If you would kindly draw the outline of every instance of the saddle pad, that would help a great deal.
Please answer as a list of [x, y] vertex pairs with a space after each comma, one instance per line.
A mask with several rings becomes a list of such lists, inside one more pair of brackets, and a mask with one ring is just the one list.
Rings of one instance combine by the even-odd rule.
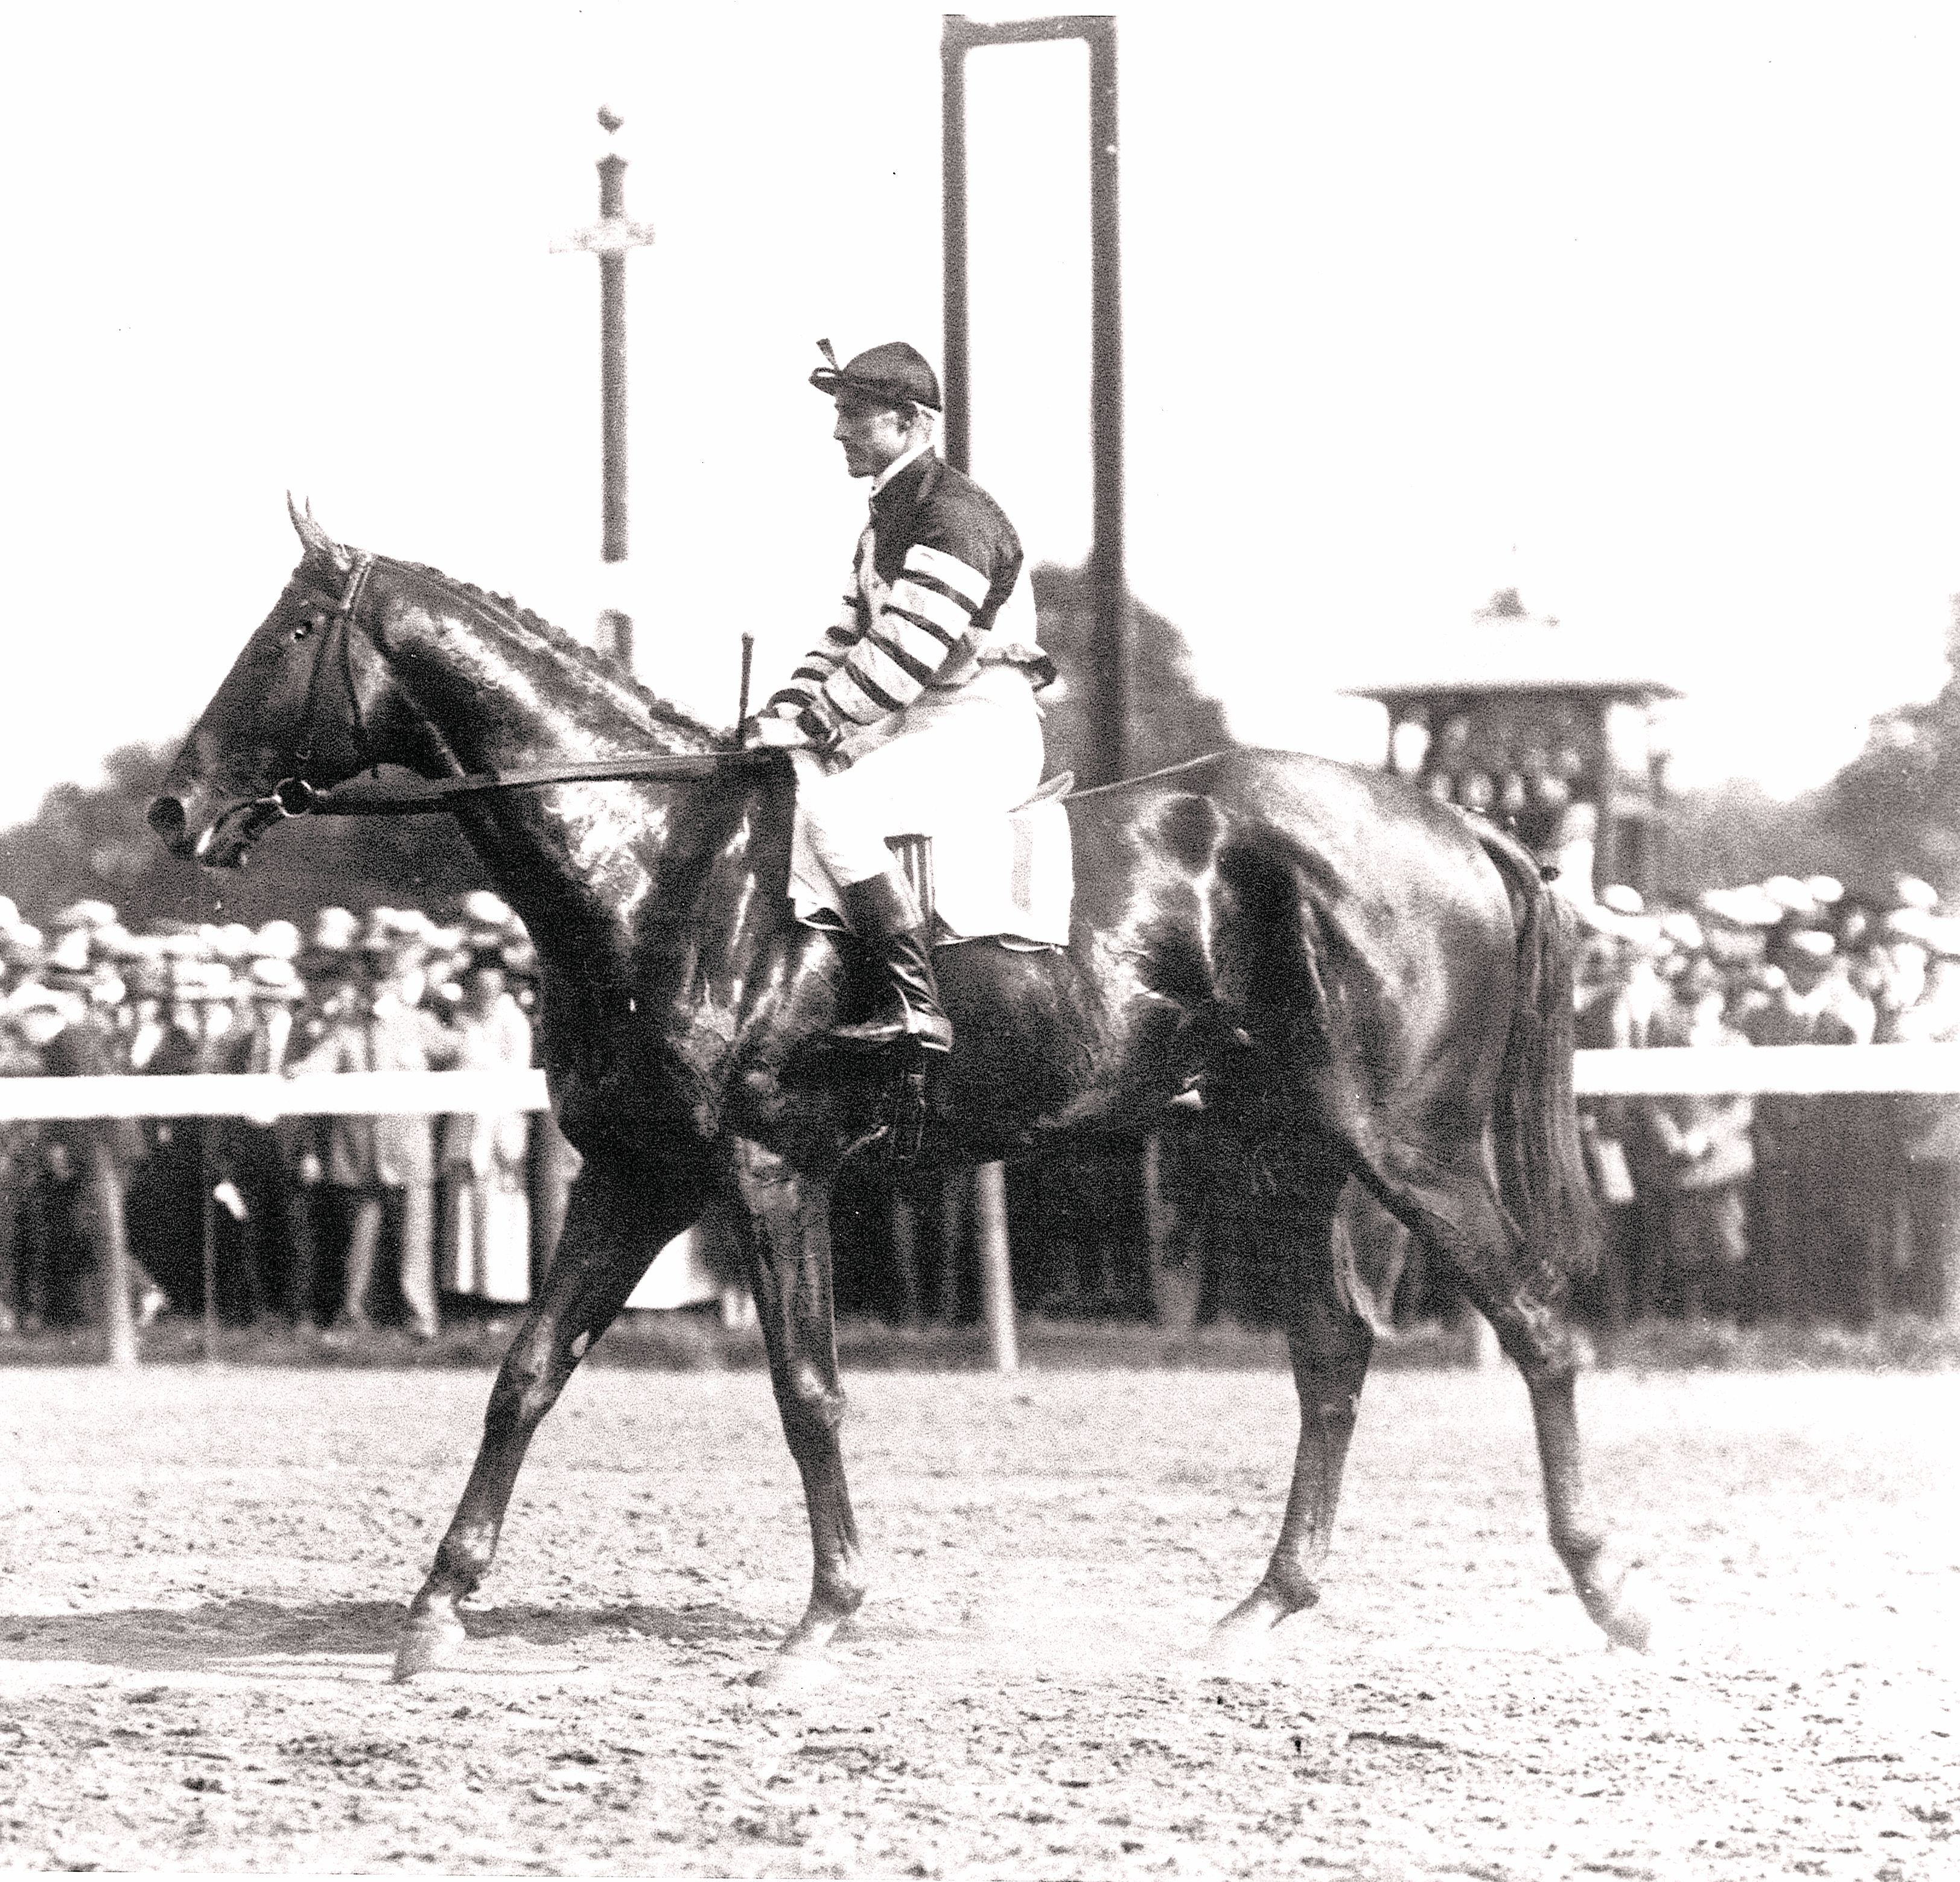
[[[934, 879], [938, 919], [950, 940], [1008, 937], [1056, 947], [1068, 944], [1073, 889], [1072, 851], [1067, 812], [1058, 798], [1044, 796], [1004, 815], [942, 826], [933, 833]], [[808, 843], [801, 812], [796, 819], [790, 888], [797, 919], [822, 926], [848, 927], [839, 914], [837, 889]]]

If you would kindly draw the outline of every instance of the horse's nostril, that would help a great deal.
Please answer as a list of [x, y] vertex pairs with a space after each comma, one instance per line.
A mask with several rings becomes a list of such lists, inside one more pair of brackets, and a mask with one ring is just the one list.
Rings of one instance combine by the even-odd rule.
[[183, 835], [186, 823], [184, 810], [181, 802], [173, 796], [160, 796], [153, 800], [147, 811], [147, 820], [152, 830], [167, 842], [175, 841]]

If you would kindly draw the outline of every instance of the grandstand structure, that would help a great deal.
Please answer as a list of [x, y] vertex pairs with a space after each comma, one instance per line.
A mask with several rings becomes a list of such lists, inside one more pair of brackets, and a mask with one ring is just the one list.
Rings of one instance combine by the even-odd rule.
[[1661, 822], [1666, 795], [1666, 751], [1656, 723], [1656, 707], [1681, 689], [1648, 672], [1636, 650], [1526, 612], [1508, 590], [1449, 637], [1414, 639], [1398, 648], [1385, 671], [1343, 691], [1379, 701], [1389, 712], [1386, 768], [1413, 778], [1437, 797], [1504, 819], [1542, 857], [1571, 866], [1575, 844], [1591, 843], [1592, 888], [1623, 882], [1651, 897], [1662, 876]]

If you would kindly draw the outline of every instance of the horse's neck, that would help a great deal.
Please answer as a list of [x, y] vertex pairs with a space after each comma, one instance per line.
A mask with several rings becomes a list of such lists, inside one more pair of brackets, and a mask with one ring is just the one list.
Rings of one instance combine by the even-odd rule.
[[[444, 583], [406, 571], [387, 607], [387, 654], [396, 678], [446, 750], [469, 769], [612, 756], [624, 752], [699, 752], [714, 749], [714, 735], [684, 713], [654, 699], [567, 636], [527, 621], [497, 602], [453, 591]], [[418, 754], [417, 769], [428, 769], [426, 754]]]
[[[684, 921], [705, 895], [746, 905], [752, 901], [718, 878], [740, 857], [772, 848], [763, 832], [777, 825], [787, 873], [788, 790], [730, 782], [654, 788], [634, 784], [514, 789], [459, 806], [458, 819], [501, 893], [523, 918], [547, 958], [594, 981], [625, 980], [652, 928]], [[714, 736], [677, 709], [662, 704], [560, 634], [529, 625], [498, 605], [453, 594], [441, 583], [412, 576], [389, 603], [384, 639], [393, 676], [429, 730], [416, 768], [438, 773], [446, 759], [473, 771], [654, 752], [691, 754], [716, 749]], [[734, 841], [746, 827], [762, 841]]]

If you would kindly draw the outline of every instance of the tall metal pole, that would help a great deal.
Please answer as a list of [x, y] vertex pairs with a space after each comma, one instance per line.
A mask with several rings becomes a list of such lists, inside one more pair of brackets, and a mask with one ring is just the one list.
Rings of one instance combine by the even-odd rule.
[[1107, 14], [981, 23], [953, 14], [944, 17], [942, 40], [943, 273], [947, 456], [956, 466], [969, 469], [972, 447], [965, 57], [975, 46], [1081, 39], [1089, 46], [1091, 243], [1093, 537], [1088, 569], [1091, 619], [1087, 671], [1077, 676], [1084, 695], [1089, 746], [1080, 764], [1087, 785], [1115, 781], [1127, 769], [1130, 613], [1125, 559], [1116, 21]]
[[[623, 563], [628, 556], [626, 355], [624, 249], [602, 250], [598, 256], [601, 285], [600, 334], [602, 428], [602, 561], [609, 564]], [[600, 215], [603, 223], [624, 220], [624, 177], [628, 163], [614, 149], [598, 161]], [[599, 120], [609, 133], [618, 130], [622, 120], [603, 107]]]
[[1107, 17], [1089, 33], [1092, 300], [1092, 437], [1093, 531], [1090, 560], [1093, 616], [1090, 669], [1094, 676], [1088, 706], [1095, 784], [1112, 783], [1126, 773], [1130, 628], [1125, 543], [1124, 434], [1115, 21]]
[[963, 472], [971, 470], [969, 320], [965, 63], [967, 41], [957, 28], [965, 24], [960, 16], [948, 16], [944, 23], [941, 48], [943, 94], [942, 130], [943, 389], [945, 399], [943, 447], [948, 463]]
[[[554, 246], [554, 252], [581, 250], [597, 254], [600, 272], [600, 364], [602, 485], [601, 561], [609, 567], [625, 564], [628, 553], [628, 519], [626, 348], [625, 261], [630, 248], [651, 244], [655, 237], [651, 227], [630, 221], [624, 210], [624, 178], [628, 161], [610, 146], [598, 161], [600, 221]], [[599, 645], [631, 668], [633, 654], [632, 620], [622, 609], [609, 606], [602, 610], [599, 624]], [[609, 106], [600, 107], [597, 121], [610, 137], [621, 129], [625, 120]]]

